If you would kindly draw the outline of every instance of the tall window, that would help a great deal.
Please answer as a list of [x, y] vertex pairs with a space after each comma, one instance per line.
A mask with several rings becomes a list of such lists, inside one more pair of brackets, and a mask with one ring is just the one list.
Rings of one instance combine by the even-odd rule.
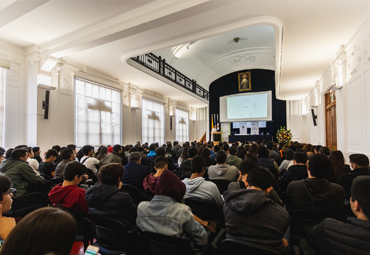
[[5, 98], [5, 79], [6, 81], [5, 73], [6, 69], [0, 67], [0, 146], [3, 147], [4, 147], [4, 108], [5, 102], [4, 104]]
[[180, 110], [181, 109], [176, 109], [175, 113], [176, 117], [176, 140], [180, 142], [184, 142], [189, 141], [189, 115], [188, 111]]
[[161, 146], [164, 142], [164, 121], [165, 123], [164, 114], [164, 104], [147, 99], [143, 98], [142, 101], [142, 142], [144, 143], [146, 142], [151, 143], [158, 142]]
[[88, 144], [94, 146], [106, 145], [121, 144], [121, 99], [120, 90], [79, 78], [75, 78], [75, 142], [78, 147], [83, 146]]

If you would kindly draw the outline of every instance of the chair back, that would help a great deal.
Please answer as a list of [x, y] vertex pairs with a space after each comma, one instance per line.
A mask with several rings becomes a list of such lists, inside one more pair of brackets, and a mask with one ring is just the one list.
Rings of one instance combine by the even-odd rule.
[[218, 252], [218, 255], [226, 255], [233, 254], [238, 255], [238, 254], [242, 255], [246, 254], [251, 255], [277, 255], [282, 254], [278, 252], [278, 251], [254, 244], [248, 242], [231, 239], [226, 239], [222, 241], [221, 246]]
[[230, 183], [230, 181], [224, 180], [211, 180], [212, 182], [216, 184], [218, 188], [220, 193], [223, 194], [224, 192], [224, 191], [228, 190], [228, 186]]
[[142, 200], [143, 202], [143, 196], [139, 189], [136, 187], [132, 185], [128, 184], [122, 184], [121, 191], [130, 195], [134, 203], [134, 204], [138, 205]]
[[191, 241], [189, 239], [185, 239], [174, 237], [148, 232], [142, 232], [142, 247], [145, 247], [145, 254], [150, 255], [189, 255], [196, 254], [192, 247]]
[[13, 197], [12, 209], [3, 216], [14, 217], [23, 217], [27, 215], [29, 213], [40, 208], [47, 206], [47, 201], [46, 196], [44, 193], [40, 192], [31, 192], [33, 193], [25, 194], [24, 195], [14, 198]]
[[224, 217], [222, 209], [224, 209], [222, 207], [213, 202], [202, 200], [200, 199], [189, 198], [185, 199], [185, 204], [189, 206], [192, 210], [193, 214], [197, 216], [203, 220], [218, 220], [222, 223], [224, 221]]

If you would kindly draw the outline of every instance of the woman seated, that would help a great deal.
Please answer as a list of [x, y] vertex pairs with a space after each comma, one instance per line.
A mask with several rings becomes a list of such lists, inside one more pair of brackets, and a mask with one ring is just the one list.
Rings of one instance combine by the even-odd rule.
[[2, 215], [7, 212], [11, 209], [12, 202], [12, 198], [13, 194], [11, 192], [11, 187], [12, 183], [10, 179], [2, 175], [0, 175], [0, 213], [1, 211], [0, 220], [0, 237], [2, 240], [6, 240], [9, 234], [14, 227], [15, 227], [16, 223], [14, 218], [7, 217], [3, 217]]
[[93, 216], [107, 218], [117, 219], [125, 223], [131, 224], [127, 227], [134, 229], [137, 215], [137, 207], [133, 202], [129, 194], [120, 191], [122, 186], [121, 179], [124, 173], [124, 167], [118, 163], [111, 163], [101, 167], [97, 175], [99, 182], [87, 190], [85, 195], [86, 201], [89, 207], [89, 214]]

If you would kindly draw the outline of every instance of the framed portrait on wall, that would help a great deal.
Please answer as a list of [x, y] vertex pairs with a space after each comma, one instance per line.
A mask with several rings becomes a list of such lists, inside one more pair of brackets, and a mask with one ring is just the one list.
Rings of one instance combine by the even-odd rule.
[[252, 89], [251, 86], [251, 72], [249, 71], [247, 72], [238, 73], [238, 84], [239, 92], [248, 91], [250, 91]]

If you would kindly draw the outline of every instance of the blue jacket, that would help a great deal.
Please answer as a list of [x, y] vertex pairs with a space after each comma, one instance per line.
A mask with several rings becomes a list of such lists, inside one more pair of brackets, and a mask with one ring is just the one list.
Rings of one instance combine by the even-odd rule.
[[136, 187], [140, 190], [143, 190], [143, 181], [145, 177], [151, 173], [151, 169], [148, 166], [139, 164], [133, 161], [131, 161], [126, 165], [124, 166], [125, 170], [125, 172], [122, 179], [122, 183], [132, 185]]
[[200, 223], [196, 222], [190, 208], [187, 205], [176, 202], [173, 198], [161, 195], [157, 195], [150, 201], [141, 202], [138, 207], [138, 215], [136, 223], [139, 228], [143, 231], [151, 232], [174, 237], [183, 238], [189, 237], [199, 245], [203, 245], [207, 244], [208, 236], [204, 228]]

